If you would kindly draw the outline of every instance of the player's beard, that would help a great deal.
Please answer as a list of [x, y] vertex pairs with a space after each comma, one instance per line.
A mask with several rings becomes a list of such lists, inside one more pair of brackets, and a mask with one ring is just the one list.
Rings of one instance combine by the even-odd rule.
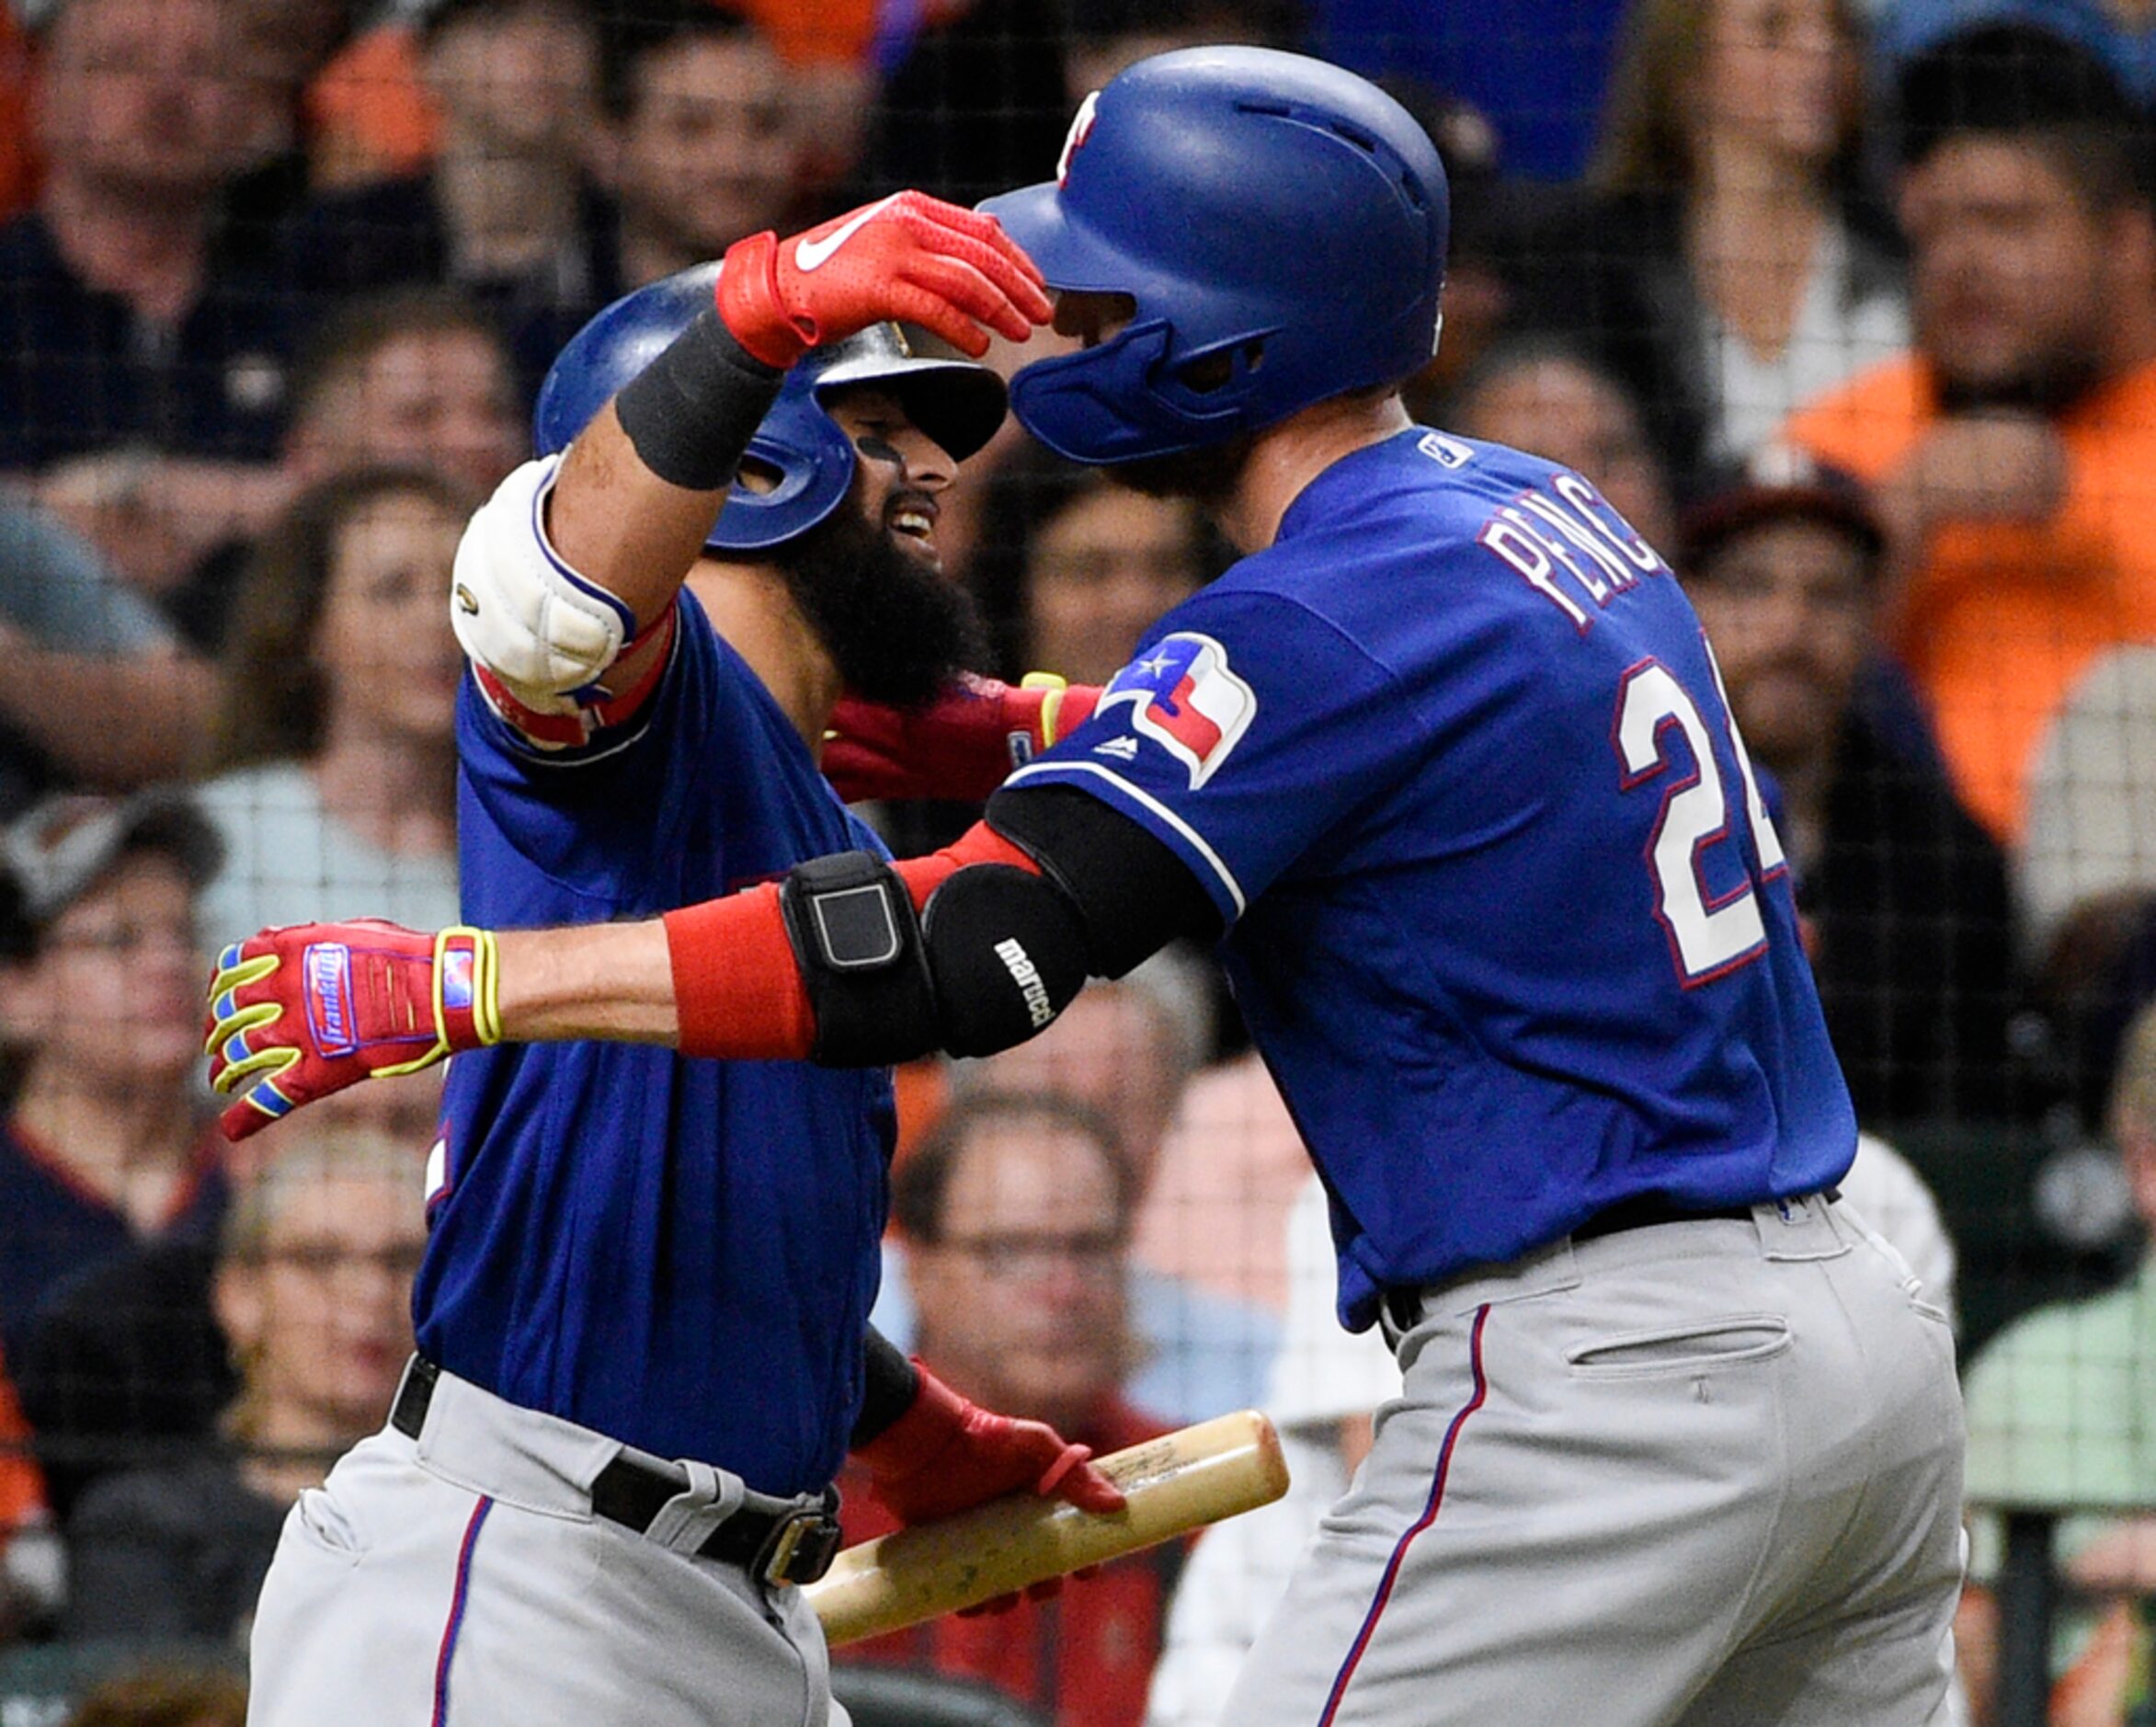
[[788, 547], [781, 566], [795, 602], [834, 660], [849, 692], [866, 700], [903, 708], [920, 706], [941, 692], [958, 672], [986, 664], [986, 636], [967, 590], [894, 543], [887, 531], [868, 521], [850, 501]]

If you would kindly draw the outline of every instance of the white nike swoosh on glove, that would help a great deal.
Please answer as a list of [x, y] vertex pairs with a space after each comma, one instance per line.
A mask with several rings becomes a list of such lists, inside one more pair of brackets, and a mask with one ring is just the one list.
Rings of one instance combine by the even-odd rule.
[[903, 194], [894, 193], [847, 220], [841, 226], [821, 240], [804, 238], [797, 242], [795, 258], [797, 269], [804, 273], [817, 269], [858, 231]]

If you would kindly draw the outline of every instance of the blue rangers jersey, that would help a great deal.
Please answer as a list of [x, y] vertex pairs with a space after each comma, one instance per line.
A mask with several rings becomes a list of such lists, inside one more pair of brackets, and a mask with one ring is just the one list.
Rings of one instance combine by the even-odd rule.
[[[447, 1086], [441, 1164], [415, 1303], [419, 1347], [446, 1368], [520, 1405], [559, 1415], [661, 1456], [712, 1461], [772, 1494], [821, 1489], [839, 1468], [860, 1400], [863, 1332], [875, 1293], [895, 1119], [888, 1070], [834, 1071], [801, 1063], [686, 1060], [660, 1047], [576, 1043], [491, 1049], [456, 1057]], [[623, 736], [600, 732], [580, 750], [542, 752], [503, 721], [467, 676], [459, 698], [460, 856], [465, 920], [493, 929], [645, 918], [778, 876], [809, 857], [881, 844], [838, 802], [784, 713], [684, 590], [671, 665]]]
[[1333, 464], [1293, 502], [1276, 540], [1165, 617], [1088, 721], [1010, 783], [1071, 784], [1112, 805], [1176, 851], [1229, 924], [1223, 952], [1241, 1008], [1333, 1195], [1343, 1321], [1366, 1327], [1384, 1287], [1421, 1285], [1553, 1241], [1616, 1201], [1648, 1194], [1703, 1210], [1810, 1192], [1839, 1178], [1854, 1156], [1854, 1121], [1799, 943], [1788, 873], [1699, 624], [1670, 569], [1580, 475], [1508, 449], [1415, 428]]

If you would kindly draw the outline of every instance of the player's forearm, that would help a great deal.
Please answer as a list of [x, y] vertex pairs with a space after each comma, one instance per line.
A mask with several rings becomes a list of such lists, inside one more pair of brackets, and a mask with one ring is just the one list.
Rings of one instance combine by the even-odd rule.
[[[698, 1055], [732, 1059], [800, 1059], [813, 1053], [816, 1024], [778, 906], [777, 888], [766, 886], [689, 908], [667, 920], [501, 933], [496, 937], [496, 1002], [504, 1042], [595, 1040], [656, 1044]], [[685, 940], [669, 923], [692, 932]]]
[[[500, 933], [496, 939], [496, 1001], [503, 1041], [533, 1042], [592, 1039], [660, 1044], [696, 1056], [734, 1060], [831, 1058], [777, 886], [764, 886], [677, 910], [663, 921]], [[1016, 873], [1033, 874], [1031, 860], [981, 826], [952, 849], [899, 864], [889, 876], [915, 913], [964, 863], [993, 860]], [[838, 1058], [835, 1065], [877, 1065], [936, 1047], [941, 1030], [932, 1012], [897, 1013], [889, 1033], [899, 1042]], [[903, 970], [926, 976], [926, 955], [912, 950]], [[816, 913], [796, 908], [796, 917], [814, 924]]]
[[[989, 1055], [1039, 1033], [1092, 975], [1119, 975], [1170, 938], [1217, 925], [1206, 893], [1166, 848], [1092, 798], [1047, 791], [998, 795], [1012, 835], [982, 822], [941, 852], [893, 864], [861, 852], [809, 861], [786, 878], [671, 911], [661, 921], [496, 933], [462, 925], [428, 934], [376, 921], [279, 926], [223, 949], [211, 982], [209, 1048], [212, 1088], [234, 1100], [221, 1119], [229, 1136], [243, 1138], [302, 1105], [372, 1076], [392, 1076], [501, 1042], [610, 1041], [660, 1045], [693, 1058], [744, 1061], [808, 1059], [828, 1067], [883, 1067], [941, 1048], [958, 1055]], [[1085, 860], [1086, 887], [1067, 887], [1069, 857]], [[1037, 857], [1015, 839], [1021, 829], [1044, 848]], [[1040, 861], [1061, 853], [1067, 861], [1051, 875]]]
[[504, 1041], [534, 1043], [592, 1039], [675, 1046], [679, 1028], [670, 956], [665, 925], [656, 921], [498, 933], [496, 996]]
[[668, 485], [639, 463], [609, 404], [568, 449], [547, 505], [547, 532], [562, 558], [585, 578], [626, 603], [641, 626], [663, 612], [699, 554], [724, 501], [724, 488], [703, 493]]
[[548, 532], [554, 548], [571, 567], [628, 605], [641, 626], [663, 612], [706, 543], [744, 450], [777, 392], [782, 374], [744, 352], [713, 314], [706, 313], [610, 402], [571, 444], [548, 502]]
[[[1170, 854], [1148, 841], [1131, 852], [1135, 829], [1107, 815], [1128, 854], [1128, 873], [1115, 866], [1111, 842], [1065, 841], [1132, 890], [1104, 897], [1118, 909], [1122, 943], [1103, 957], [1085, 931], [1085, 913], [1028, 852], [984, 821], [942, 852], [883, 867], [857, 853], [860, 880], [825, 877], [813, 888], [795, 872], [792, 903], [771, 884], [675, 910], [659, 921], [500, 934], [497, 984], [501, 1036], [510, 1042], [591, 1038], [662, 1044], [697, 1057], [738, 1060], [809, 1058], [833, 1066], [884, 1065], [937, 1049], [983, 1055], [1030, 1037], [1077, 991], [1089, 969], [1118, 975], [1176, 934], [1200, 931], [1210, 912], [1202, 892]], [[869, 904], [884, 904], [877, 878], [904, 897], [888, 927], [872, 916], [850, 939], [892, 948], [869, 965], [823, 953], [833, 931], [856, 922]], [[971, 912], [950, 901], [941, 921], [927, 918], [930, 903], [953, 877], [967, 872], [975, 894], [994, 892], [996, 903]], [[1055, 851], [1055, 820], [1034, 814], [1039, 796], [1007, 818], [1029, 826]], [[1049, 810], [1067, 810], [1068, 800], [1049, 798]], [[1135, 909], [1154, 907], [1158, 921]]]

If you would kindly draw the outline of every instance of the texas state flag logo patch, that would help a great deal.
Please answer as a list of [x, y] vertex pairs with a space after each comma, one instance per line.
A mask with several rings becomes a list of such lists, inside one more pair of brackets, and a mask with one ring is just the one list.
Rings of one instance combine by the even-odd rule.
[[1112, 678], [1095, 711], [1098, 716], [1119, 703], [1130, 705], [1135, 732], [1158, 743], [1187, 769], [1191, 789], [1202, 787], [1227, 758], [1256, 715], [1258, 701], [1250, 686], [1231, 669], [1226, 648], [1214, 638], [1196, 632], [1177, 632], [1163, 638]]

